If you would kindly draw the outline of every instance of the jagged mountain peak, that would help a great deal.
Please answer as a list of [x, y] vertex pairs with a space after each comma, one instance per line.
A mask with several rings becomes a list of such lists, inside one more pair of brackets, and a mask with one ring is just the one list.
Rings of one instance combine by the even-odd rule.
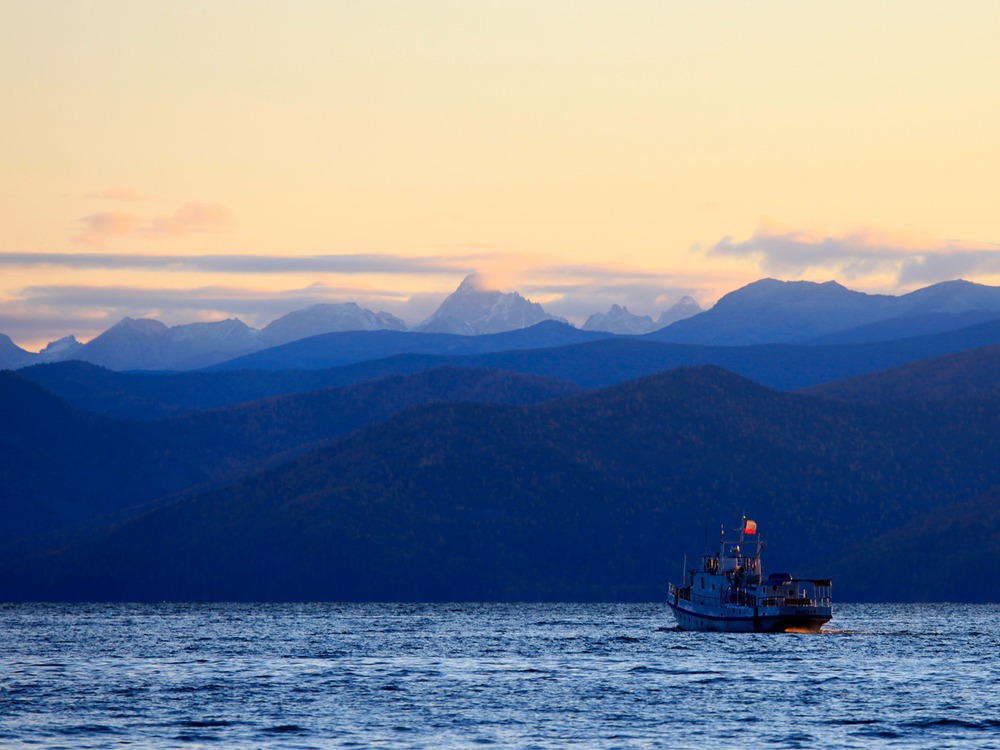
[[50, 342], [42, 349], [40, 353], [45, 354], [45, 353], [54, 354], [78, 347], [83, 345], [72, 334]]
[[42, 362], [56, 361], [70, 359], [76, 355], [85, 346], [77, 340], [74, 335], [69, 335], [49, 343], [39, 352], [38, 360]]
[[604, 331], [619, 334], [642, 334], [654, 330], [655, 325], [651, 317], [647, 315], [642, 316], [631, 313], [627, 307], [614, 303], [607, 313], [595, 313], [588, 317], [581, 330], [596, 331]]
[[466, 276], [460, 284], [455, 293], [495, 293], [500, 294], [499, 290], [491, 289], [483, 276], [477, 273], [471, 273]]
[[529, 327], [545, 320], [562, 320], [545, 312], [541, 305], [528, 300], [516, 292], [505, 293], [488, 287], [482, 277], [476, 274], [471, 274], [465, 277], [457, 289], [445, 299], [434, 313], [414, 329], [421, 332], [450, 333], [465, 335], [475, 335], [497, 333]]

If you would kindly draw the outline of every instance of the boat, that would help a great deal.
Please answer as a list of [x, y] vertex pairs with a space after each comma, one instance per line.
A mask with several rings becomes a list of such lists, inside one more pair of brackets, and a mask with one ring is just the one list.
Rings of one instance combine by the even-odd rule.
[[682, 585], [669, 584], [668, 603], [681, 630], [740, 632], [818, 632], [832, 617], [831, 581], [823, 579], [797, 579], [782, 571], [764, 575], [761, 556], [763, 544], [755, 522], [744, 517], [738, 538], [731, 541], [726, 540], [724, 526], [720, 536], [720, 549], [715, 554], [702, 556], [700, 569], [685, 569]]

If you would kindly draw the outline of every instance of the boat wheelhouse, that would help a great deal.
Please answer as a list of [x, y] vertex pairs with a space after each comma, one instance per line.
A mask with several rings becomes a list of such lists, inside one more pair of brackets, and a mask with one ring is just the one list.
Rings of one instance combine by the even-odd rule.
[[668, 603], [680, 628], [686, 630], [751, 632], [817, 631], [832, 618], [831, 580], [822, 579], [796, 579], [786, 573], [777, 572], [764, 576], [761, 555], [763, 545], [755, 522], [744, 517], [738, 540], [726, 541], [724, 529], [720, 536], [720, 549], [713, 555], [704, 555], [699, 569], [685, 570], [683, 585], [669, 584]]

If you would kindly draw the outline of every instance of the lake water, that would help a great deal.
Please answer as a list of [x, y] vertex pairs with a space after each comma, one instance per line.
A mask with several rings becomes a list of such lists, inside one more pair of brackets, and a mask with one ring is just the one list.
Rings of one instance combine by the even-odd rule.
[[80, 605], [0, 604], [0, 747], [105, 748], [122, 746], [467, 748], [486, 745], [527, 748], [869, 748], [1000, 748], [1000, 605], [842, 605], [820, 634], [719, 634], [678, 632], [665, 605], [522, 604]]

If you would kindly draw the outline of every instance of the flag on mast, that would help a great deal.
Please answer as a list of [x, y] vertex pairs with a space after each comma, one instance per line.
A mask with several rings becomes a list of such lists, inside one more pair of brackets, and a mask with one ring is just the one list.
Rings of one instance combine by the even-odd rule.
[[750, 535], [756, 534], [757, 528], [755, 521], [751, 520], [746, 520], [745, 523], [744, 530], [743, 530], [745, 534]]

